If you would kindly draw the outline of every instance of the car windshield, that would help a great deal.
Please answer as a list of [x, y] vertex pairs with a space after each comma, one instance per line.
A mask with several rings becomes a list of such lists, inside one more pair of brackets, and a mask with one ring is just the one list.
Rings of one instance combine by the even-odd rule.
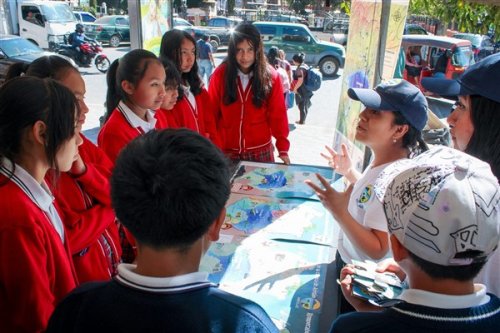
[[0, 47], [4, 54], [9, 57], [14, 57], [43, 52], [43, 50], [37, 46], [30, 42], [24, 39], [20, 38], [14, 38], [12, 39], [3, 39], [0, 43]]
[[177, 26], [192, 26], [192, 24], [187, 21], [183, 19], [178, 18], [174, 18], [174, 25]]
[[454, 37], [456, 38], [468, 40], [471, 42], [473, 46], [478, 47], [476, 46], [480, 46], [481, 42], [481, 36], [476, 35], [464, 34], [456, 34]]
[[41, 5], [43, 15], [45, 15], [46, 20], [50, 22], [72, 22], [76, 20], [73, 14], [68, 5], [61, 3], [62, 4]]
[[473, 54], [471, 48], [466, 46], [461, 46], [463, 47], [457, 47], [454, 52], [451, 60], [453, 65], [456, 66], [468, 67], [469, 66], [473, 63]]

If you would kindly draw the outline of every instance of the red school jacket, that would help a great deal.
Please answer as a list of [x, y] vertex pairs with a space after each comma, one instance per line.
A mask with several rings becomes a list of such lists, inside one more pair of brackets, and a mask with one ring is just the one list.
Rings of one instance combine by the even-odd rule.
[[[98, 145], [107, 155], [113, 164], [113, 166], [120, 152], [129, 142], [143, 133], [140, 128], [134, 128], [126, 118], [119, 107], [115, 108], [110, 117], [102, 127], [99, 132], [98, 137]], [[162, 118], [155, 116], [157, 120], [155, 127], [158, 129], [165, 128], [162, 122]]]
[[57, 183], [52, 186], [52, 191], [61, 210], [61, 218], [66, 228], [75, 269], [80, 283], [92, 281], [99, 281], [108, 280], [116, 274], [116, 269], [121, 257], [121, 248], [119, 235], [114, 212], [111, 206], [110, 191], [110, 185], [109, 181], [113, 165], [104, 152], [82, 135], [83, 143], [79, 148], [79, 153], [86, 166], [86, 173], [76, 177], [67, 172], [61, 174]]
[[280, 155], [287, 155], [290, 145], [287, 137], [289, 133], [287, 113], [279, 74], [270, 66], [272, 88], [268, 97], [261, 107], [257, 108], [252, 102], [253, 95], [252, 88], [253, 79], [252, 78], [244, 91], [239, 78], [237, 78], [238, 92], [238, 100], [228, 105], [224, 105], [223, 100], [225, 93], [225, 76], [226, 64], [221, 64], [214, 72], [211, 78], [209, 89], [210, 98], [214, 106], [214, 116], [223, 151], [229, 153], [242, 153], [264, 147], [272, 142], [271, 137], [276, 138], [276, 146]]
[[[201, 92], [195, 96], [196, 107], [193, 107], [185, 95], [177, 102], [172, 110], [166, 110], [160, 109], [159, 113], [163, 114], [169, 119], [169, 124], [171, 128], [187, 128], [197, 132], [208, 138], [217, 145], [220, 145], [213, 113], [213, 106], [208, 91], [204, 88], [202, 88]], [[171, 117], [174, 121], [170, 121]]]
[[40, 332], [44, 330], [55, 307], [77, 284], [77, 280], [72, 264], [67, 239], [63, 243], [50, 220], [40, 208], [12, 181], [0, 174], [0, 225], [0, 332]]

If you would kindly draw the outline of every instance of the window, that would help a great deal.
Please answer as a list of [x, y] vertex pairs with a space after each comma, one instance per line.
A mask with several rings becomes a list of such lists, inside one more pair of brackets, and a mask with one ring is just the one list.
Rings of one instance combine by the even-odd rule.
[[256, 26], [260, 33], [263, 41], [269, 41], [273, 39], [273, 38], [276, 34], [276, 27], [272, 26], [263, 26], [257, 25], [259, 26]]
[[297, 42], [306, 43], [310, 41], [310, 35], [303, 28], [299, 27], [283, 27], [283, 40], [286, 41]]
[[225, 27], [225, 21], [221, 19], [213, 19], [211, 25], [215, 27]]
[[84, 13], [83, 12], [81, 20], [84, 22], [94, 22], [95, 20], [95, 18], [91, 15]]

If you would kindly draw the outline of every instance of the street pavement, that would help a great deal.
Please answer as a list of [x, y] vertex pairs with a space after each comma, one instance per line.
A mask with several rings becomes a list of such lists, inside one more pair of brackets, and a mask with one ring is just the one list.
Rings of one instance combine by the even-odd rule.
[[[321, 88], [314, 93], [306, 124], [302, 125], [295, 124], [299, 117], [299, 111], [296, 105], [288, 111], [289, 126], [290, 130], [289, 138], [291, 145], [289, 155], [292, 163], [299, 164], [327, 166], [326, 161], [320, 155], [326, 145], [332, 145], [337, 115], [340, 94], [342, 75], [341, 69], [338, 77], [331, 79], [324, 79]], [[105, 75], [98, 72], [93, 66], [89, 68], [79, 68], [86, 83], [86, 102], [90, 110], [83, 128], [85, 135], [95, 142], [99, 128], [99, 119], [105, 112], [104, 104], [107, 90]], [[121, 46], [117, 48], [105, 47], [104, 52], [112, 61], [130, 50], [130, 46]], [[223, 49], [214, 56], [217, 65], [221, 63], [226, 55]]]

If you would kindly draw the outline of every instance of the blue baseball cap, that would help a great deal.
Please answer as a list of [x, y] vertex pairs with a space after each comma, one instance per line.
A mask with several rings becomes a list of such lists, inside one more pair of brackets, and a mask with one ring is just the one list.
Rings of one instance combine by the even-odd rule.
[[348, 95], [350, 98], [361, 102], [368, 108], [381, 111], [399, 111], [411, 125], [420, 131], [425, 127], [428, 117], [428, 106], [426, 98], [416, 86], [404, 80], [391, 80], [380, 84], [373, 89], [353, 88], [348, 89]]
[[475, 95], [479, 95], [494, 101], [500, 103], [500, 96], [498, 88], [498, 84], [500, 84], [500, 54], [495, 54], [485, 58], [471, 66], [456, 80], [433, 78], [423, 78], [421, 82], [422, 86], [427, 90], [444, 97], [450, 97], [456, 99], [456, 96]]

